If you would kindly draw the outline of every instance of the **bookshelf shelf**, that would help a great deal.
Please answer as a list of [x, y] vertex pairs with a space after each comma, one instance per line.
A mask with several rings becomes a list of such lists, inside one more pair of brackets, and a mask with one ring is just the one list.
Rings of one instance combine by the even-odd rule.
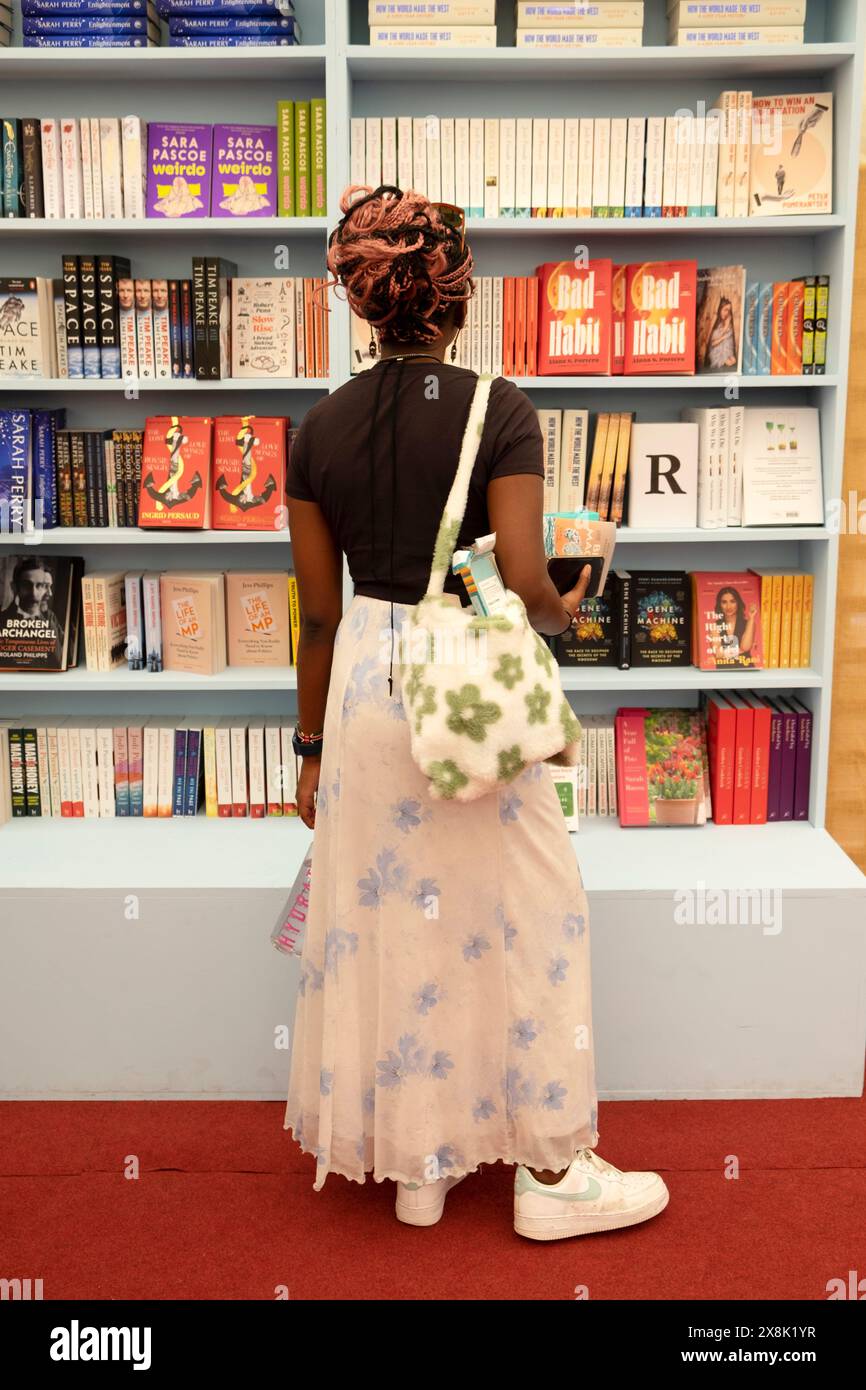
[[[561, 390], [585, 392], [597, 390], [703, 390], [718, 391], [722, 378], [706, 375], [684, 376], [583, 376], [579, 377], [553, 376], [512, 378], [517, 386], [526, 391]], [[738, 389], [781, 389], [795, 387], [834, 387], [840, 385], [840, 377], [834, 373], [821, 376], [750, 376], [723, 379], [724, 385], [735, 382]]]
[[96, 528], [61, 527], [26, 536], [6, 532], [0, 533], [0, 548], [17, 549], [44, 546], [74, 549], [78, 546], [133, 545], [155, 545], [163, 547], [174, 545], [236, 545], [267, 544], [287, 545], [291, 543], [288, 531], [232, 531], [214, 530], [192, 531], [165, 531], [110, 527]]
[[636, 691], [681, 693], [691, 691], [737, 689], [793, 690], [821, 688], [825, 683], [819, 672], [812, 669], [770, 669], [759, 671], [730, 672], [703, 671], [690, 666], [654, 669], [633, 667], [625, 672], [608, 667], [568, 667], [560, 667], [563, 689], [573, 692], [606, 692], [615, 704], [621, 692]]
[[297, 675], [294, 667], [261, 669], [253, 668], [229, 668], [220, 673], [206, 677], [183, 672], [133, 672], [121, 667], [109, 672], [90, 671], [80, 666], [64, 672], [3, 672], [2, 689], [13, 696], [22, 692], [62, 691], [73, 695], [107, 692], [128, 693], [145, 691], [149, 693], [178, 692], [201, 694], [212, 692], [282, 692], [297, 689]]
[[62, 238], [80, 233], [100, 235], [137, 235], [145, 234], [197, 236], [214, 233], [222, 235], [271, 236], [276, 232], [307, 236], [324, 236], [328, 224], [326, 218], [250, 218], [244, 219], [216, 218], [159, 220], [152, 218], [128, 219], [7, 219], [0, 221], [0, 236], [11, 238], [32, 236]]
[[195, 81], [221, 82], [325, 80], [326, 46], [299, 47], [248, 46], [243, 48], [191, 49], [154, 48], [134, 50], [114, 49], [76, 49], [50, 50], [15, 48], [0, 48], [0, 80], [7, 81], [53, 80], [146, 82], [167, 84]]
[[[506, 235], [566, 235], [579, 233], [610, 236], [681, 232], [691, 235], [780, 236], [780, 218], [770, 217], [730, 218], [587, 218], [500, 218], [467, 218], [467, 229], [473, 238]], [[839, 214], [786, 219], [785, 235], [812, 237], [821, 232], [838, 230], [846, 226], [846, 218]]]
[[329, 378], [284, 378], [279, 380], [230, 378], [211, 381], [200, 381], [171, 379], [151, 380], [98, 379], [54, 379], [31, 377], [14, 380], [6, 379], [0, 380], [0, 391], [20, 395], [28, 392], [73, 393], [102, 393], [106, 394], [152, 392], [181, 392], [266, 391], [273, 392], [298, 391], [323, 392], [329, 389]]
[[666, 529], [645, 529], [621, 527], [617, 530], [616, 546], [640, 544], [737, 543], [770, 543], [814, 541], [830, 541], [835, 534], [827, 527], [804, 527], [764, 527], [758, 528], [730, 527], [713, 530], [700, 528]]

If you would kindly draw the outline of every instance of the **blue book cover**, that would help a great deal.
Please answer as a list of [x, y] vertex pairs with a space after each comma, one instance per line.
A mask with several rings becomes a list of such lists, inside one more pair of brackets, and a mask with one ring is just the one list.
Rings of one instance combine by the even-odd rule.
[[295, 19], [282, 17], [219, 16], [211, 14], [205, 16], [189, 17], [185, 16], [171, 17], [169, 21], [169, 35], [199, 35], [210, 36], [220, 34], [251, 34], [264, 35], [293, 34], [295, 30]]
[[276, 46], [293, 46], [296, 41], [295, 36], [285, 35], [279, 36], [241, 35], [218, 35], [212, 36], [194, 35], [170, 35], [167, 46], [196, 48], [215, 47]]
[[201, 748], [202, 731], [198, 728], [188, 729], [187, 742], [186, 769], [186, 797], [184, 814], [188, 816], [195, 816], [198, 809], [200, 796]]
[[31, 528], [31, 412], [27, 410], [0, 410], [0, 533], [23, 533]]
[[743, 351], [743, 359], [742, 370], [744, 375], [751, 376], [757, 375], [757, 337], [759, 286], [757, 282], [752, 282], [747, 285], [744, 304]]
[[116, 35], [124, 37], [139, 34], [147, 36], [149, 32], [154, 39], [158, 39], [159, 33], [158, 25], [144, 17], [129, 15], [116, 16], [67, 16], [25, 17], [23, 23], [24, 36], [41, 35], [56, 35], [60, 36], [79, 35]]
[[178, 727], [175, 731], [174, 750], [174, 790], [172, 812], [172, 816], [182, 816], [185, 812], [185, 792], [187, 757], [187, 729]]
[[156, 8], [151, 0], [21, 0], [21, 13], [24, 18], [55, 16], [61, 17], [108, 16], [119, 17], [124, 15], [151, 16], [155, 21], [158, 17]]
[[144, 35], [125, 36], [117, 35], [78, 35], [74, 36], [42, 35], [30, 35], [24, 34], [22, 46], [47, 49], [86, 48], [137, 48], [151, 46], [149, 38]]
[[36, 410], [33, 415], [32, 447], [33, 461], [32, 465], [34, 521], [39, 529], [54, 529], [59, 523], [55, 463], [55, 443], [57, 430], [65, 427], [65, 409]]
[[758, 324], [757, 375], [768, 376], [772, 374], [772, 336], [773, 314], [773, 282], [765, 282], [760, 285], [758, 308]]
[[244, 15], [252, 17], [289, 16], [294, 13], [294, 0], [156, 0], [156, 7], [160, 15], [167, 19], [181, 15], [198, 16], [207, 14], [220, 15]]

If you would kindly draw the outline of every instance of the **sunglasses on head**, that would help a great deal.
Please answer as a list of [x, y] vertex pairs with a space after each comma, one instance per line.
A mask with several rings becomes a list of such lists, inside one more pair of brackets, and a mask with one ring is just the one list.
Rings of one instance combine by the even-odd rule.
[[430, 205], [436, 210], [444, 224], [452, 231], [459, 240], [460, 250], [465, 250], [465, 210], [461, 207], [447, 203], [435, 202]]

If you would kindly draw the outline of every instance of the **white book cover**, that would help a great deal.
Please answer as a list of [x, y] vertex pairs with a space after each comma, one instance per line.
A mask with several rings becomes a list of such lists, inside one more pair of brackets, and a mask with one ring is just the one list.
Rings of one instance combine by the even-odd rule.
[[719, 148], [721, 128], [721, 117], [719, 112], [709, 112], [705, 119], [705, 137], [702, 179], [702, 190], [701, 203], [703, 216], [712, 217], [716, 215], [719, 160]]
[[427, 185], [427, 122], [425, 117], [414, 117], [413, 122], [413, 179], [412, 186], [414, 190], [426, 195]]
[[61, 156], [64, 214], [66, 220], [83, 219], [83, 189], [78, 119], [73, 118], [61, 118]]
[[688, 217], [699, 217], [703, 215], [703, 177], [706, 136], [706, 116], [696, 116], [692, 123], [689, 178], [687, 201]]
[[720, 466], [716, 489], [715, 504], [715, 517], [717, 529], [727, 527], [728, 503], [728, 480], [730, 468], [730, 435], [729, 431], [730, 411], [728, 407], [717, 408]]
[[248, 750], [249, 796], [250, 813], [253, 818], [263, 818], [267, 813], [264, 740], [265, 736], [265, 722], [263, 717], [250, 718], [248, 729]]
[[625, 215], [625, 195], [627, 160], [628, 128], [628, 118], [611, 118], [611, 138], [609, 188], [608, 194], [609, 216], [622, 219]]
[[128, 670], [143, 670], [146, 663], [145, 647], [144, 620], [141, 592], [142, 575], [140, 571], [132, 571], [125, 574], [124, 586], [127, 621], [127, 634], [126, 649]]
[[728, 411], [729, 448], [728, 452], [727, 525], [731, 527], [738, 527], [742, 525], [743, 492], [742, 477], [742, 458], [744, 438], [745, 414], [745, 407], [734, 405]]
[[563, 194], [564, 180], [564, 133], [565, 123], [563, 118], [550, 118], [548, 122], [548, 172], [546, 204], [548, 217], [561, 218], [564, 214], [564, 198]]
[[90, 118], [84, 117], [79, 119], [79, 145], [81, 157], [82, 186], [83, 198], [83, 215], [86, 220], [93, 220], [94, 216], [92, 164], [91, 160], [91, 147]]
[[499, 122], [498, 118], [486, 118], [484, 122], [484, 218], [498, 218], [500, 214], [499, 168], [500, 160]]
[[716, 517], [717, 477], [721, 467], [717, 410], [706, 407], [681, 410], [682, 421], [698, 425], [697, 522], [697, 526], [702, 529], [719, 529]]
[[516, 47], [546, 51], [553, 49], [560, 52], [584, 52], [601, 48], [630, 48], [641, 47], [643, 43], [643, 33], [641, 28], [566, 28], [552, 29], [536, 28], [532, 29], [518, 28], [516, 34]]
[[455, 47], [491, 48], [496, 46], [497, 38], [496, 25], [463, 25], [428, 27], [413, 27], [403, 24], [398, 27], [387, 25], [371, 25], [369, 29], [371, 47], [432, 48], [445, 50]]
[[53, 301], [54, 309], [54, 337], [57, 353], [57, 375], [60, 380], [69, 377], [65, 314], [65, 306], [62, 293], [55, 293]]
[[589, 427], [589, 411], [584, 409], [565, 409], [563, 413], [558, 486], [558, 510], [565, 512], [580, 511], [584, 506], [588, 433]]
[[375, 189], [381, 182], [381, 117], [367, 117], [365, 131], [365, 183]]
[[499, 122], [499, 194], [500, 216], [511, 218], [516, 214], [516, 118], [501, 118]]
[[824, 525], [824, 512], [819, 411], [812, 407], [770, 408], [749, 406], [745, 411], [743, 455], [743, 526], [798, 525]]
[[83, 801], [83, 782], [81, 760], [81, 739], [79, 721], [74, 724], [70, 725], [68, 732], [68, 750], [69, 784], [71, 807], [71, 813], [74, 818], [80, 818], [84, 816]]
[[678, 117], [666, 117], [665, 122], [665, 134], [662, 197], [662, 217], [673, 217], [677, 215], [677, 202], [678, 138]]
[[532, 118], [519, 116], [516, 120], [516, 141], [515, 212], [516, 217], [530, 217], [532, 212], [532, 172], [533, 126]]
[[633, 422], [631, 432], [628, 469], [629, 487], [628, 527], [638, 529], [693, 529], [697, 523], [699, 427], [696, 423], [662, 422]]
[[48, 369], [46, 374], [52, 379], [59, 377], [57, 345], [53, 330], [55, 315], [53, 281], [45, 277], [37, 277], [37, 298], [40, 327], [40, 337], [47, 346]]
[[486, 277], [479, 277], [479, 289], [473, 297], [472, 308], [471, 370], [481, 375], [483, 358], [482, 336], [483, 320], [482, 316], [483, 308], [483, 285]]
[[157, 720], [158, 740], [157, 809], [157, 817], [166, 818], [172, 817], [174, 793], [176, 724], [181, 723], [170, 717]]
[[235, 277], [231, 281], [232, 353], [231, 377], [259, 378], [266, 376], [288, 379], [296, 376], [296, 291], [292, 277], [257, 278]]
[[665, 144], [666, 122], [664, 117], [647, 117], [644, 204], [644, 217], [661, 218], [663, 211], [663, 180], [665, 165]]
[[[106, 219], [119, 219], [129, 214], [125, 213], [123, 181], [123, 158], [120, 120], [116, 118], [99, 118], [104, 206]], [[141, 197], [142, 217], [143, 215], [143, 192]]]
[[544, 486], [543, 495], [543, 509], [545, 513], [552, 513], [559, 510], [559, 465], [562, 435], [562, 411], [558, 409], [539, 409], [537, 413], [543, 441]]
[[601, 27], [607, 29], [641, 27], [644, 21], [644, 0], [584, 0], [574, 3], [539, 3], [535, 0], [516, 0], [516, 19], [518, 27], [563, 29], [570, 28], [592, 28]]
[[607, 749], [606, 728], [603, 720], [599, 719], [597, 726], [597, 777], [598, 815], [605, 818], [608, 814], [608, 798], [607, 794], [608, 784]]
[[455, 119], [451, 117], [442, 117], [440, 121], [441, 185], [440, 196], [443, 203], [456, 205], [455, 164]]
[[144, 616], [145, 642], [145, 664], [148, 671], [161, 671], [163, 667], [163, 654], [160, 593], [160, 573], [150, 572], [142, 576], [142, 601]]
[[481, 365], [480, 370], [483, 375], [490, 375], [492, 370], [492, 277], [484, 275], [481, 279]]
[[220, 720], [215, 727], [214, 737], [216, 772], [216, 790], [218, 814], [227, 819], [233, 815], [231, 745], [231, 718], [227, 717]]
[[41, 140], [43, 191], [45, 216], [47, 220], [59, 220], [64, 217], [63, 186], [60, 140], [60, 122], [54, 117], [42, 117], [41, 122]]
[[718, 0], [667, 0], [666, 6], [669, 24], [679, 27], [703, 27], [715, 30], [742, 25], [761, 27], [773, 25], [799, 25], [805, 22], [807, 0], [724, 0], [724, 4]]
[[121, 357], [121, 369], [122, 377], [128, 379], [138, 379], [139, 375], [137, 345], [137, 336], [136, 313], [134, 305], [126, 307], [120, 305], [118, 314]]
[[691, 154], [695, 133], [695, 119], [690, 113], [675, 120], [675, 136], [677, 144], [677, 162], [675, 204], [678, 216], [686, 216], [688, 212], [689, 185], [691, 168]]
[[548, 118], [533, 118], [532, 173], [532, 216], [543, 217], [547, 216], [548, 138]]
[[495, 0], [413, 0], [409, 6], [404, 0], [368, 0], [368, 24], [391, 24], [399, 22], [409, 25], [495, 25]]
[[470, 147], [469, 118], [456, 117], [455, 124], [455, 204], [468, 212], [470, 200], [469, 151]]
[[72, 804], [72, 767], [71, 763], [72, 749], [72, 741], [70, 737], [70, 727], [64, 720], [58, 724], [57, 732], [58, 746], [58, 769], [60, 793], [61, 816], [71, 817], [73, 813]]
[[426, 156], [427, 178], [426, 192], [430, 201], [435, 202], [443, 201], [441, 195], [441, 143], [440, 122], [438, 116], [427, 116], [426, 121]]
[[593, 217], [608, 217], [610, 210], [609, 196], [610, 170], [611, 118], [596, 118], [594, 124], [593, 179], [592, 213]]
[[396, 117], [383, 117], [381, 129], [381, 182], [386, 185], [400, 186], [398, 182], [397, 141], [397, 128]]
[[594, 818], [597, 813], [597, 760], [598, 730], [596, 725], [590, 725], [586, 731], [587, 747], [587, 815]]
[[751, 147], [752, 121], [752, 92], [739, 92], [737, 104], [737, 141], [735, 163], [734, 208], [733, 215], [738, 218], [748, 217], [750, 205]]
[[484, 150], [485, 122], [483, 118], [471, 117], [469, 124], [470, 175], [469, 184], [470, 199], [467, 216], [479, 218], [484, 216], [485, 169]]
[[627, 124], [627, 143], [625, 201], [624, 213], [627, 218], [641, 218], [643, 214], [646, 121], [645, 117], [630, 117]]
[[60, 781], [59, 730], [56, 724], [47, 728], [46, 735], [51, 813], [52, 818], [60, 818], [62, 814], [62, 805]]
[[98, 819], [100, 815], [97, 737], [97, 729], [93, 720], [80, 720], [80, 751], [82, 778], [82, 788], [85, 819]]
[[139, 375], [141, 380], [151, 380], [156, 379], [153, 314], [151, 309], [140, 309], [136, 308], [136, 335]]
[[37, 769], [40, 804], [40, 816], [50, 818], [52, 814], [51, 790], [48, 753], [48, 731], [46, 726], [38, 726], [36, 730]]
[[491, 278], [493, 286], [492, 307], [492, 354], [491, 371], [494, 376], [500, 376], [503, 372], [503, 317], [504, 283], [502, 276], [496, 276]]
[[354, 185], [362, 185], [366, 183], [366, 122], [364, 117], [352, 117], [350, 121], [350, 183]]
[[577, 775], [577, 797], [578, 815], [583, 818], [586, 814], [588, 769], [587, 764], [587, 742], [586, 729], [584, 728], [579, 747], [579, 762], [576, 769]]
[[114, 774], [114, 728], [107, 725], [98, 725], [96, 731], [99, 809], [100, 818], [114, 818], [116, 814]]
[[594, 118], [580, 118], [577, 208], [577, 218], [586, 219], [592, 217], [594, 158]]
[[397, 118], [397, 136], [398, 186], [402, 189], [410, 189], [413, 185], [413, 119], [409, 116]]
[[721, 218], [730, 218], [734, 217], [737, 140], [737, 91], [726, 91], [721, 93], [713, 109], [719, 113], [720, 132], [719, 143], [719, 161], [717, 185], [717, 216]]
[[[305, 327], [304, 282], [303, 277], [296, 277], [294, 281], [295, 304], [296, 360], [296, 373], [299, 378], [307, 375], [307, 341]], [[308, 374], [313, 375], [312, 371]]]
[[231, 777], [233, 816], [245, 817], [249, 810], [246, 754], [247, 732], [246, 726], [233, 723], [230, 728]]
[[90, 137], [93, 209], [94, 219], [102, 220], [104, 216], [104, 206], [102, 176], [102, 166], [100, 132], [100, 122], [98, 118], [90, 118]]
[[268, 815], [283, 815], [283, 809], [280, 727], [279, 720], [268, 718], [265, 722], [264, 737], [265, 775], [266, 787], [266, 806]]
[[578, 181], [580, 134], [580, 118], [565, 118], [564, 125], [563, 185], [562, 201], [564, 218], [576, 218], [578, 209]]

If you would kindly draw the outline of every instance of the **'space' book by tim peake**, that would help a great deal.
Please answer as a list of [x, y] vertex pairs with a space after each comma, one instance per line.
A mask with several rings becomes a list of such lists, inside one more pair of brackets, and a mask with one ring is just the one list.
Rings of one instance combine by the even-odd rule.
[[692, 261], [633, 264], [628, 267], [626, 297], [625, 374], [694, 374], [697, 263]]

